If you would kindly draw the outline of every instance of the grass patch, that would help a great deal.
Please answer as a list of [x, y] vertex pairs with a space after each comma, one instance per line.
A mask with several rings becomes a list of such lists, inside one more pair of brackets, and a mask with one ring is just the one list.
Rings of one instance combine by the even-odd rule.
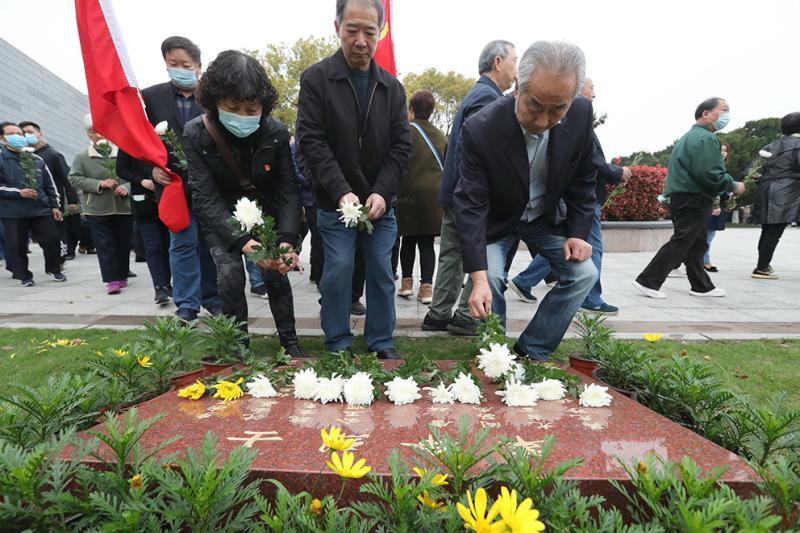
[[[653, 353], [653, 357], [665, 358], [686, 348], [689, 357], [705, 361], [710, 364], [720, 378], [734, 391], [750, 395], [756, 405], [763, 405], [776, 391], [785, 390], [789, 392], [791, 405], [795, 408], [800, 407], [800, 341], [756, 340], [752, 341], [717, 341], [697, 342], [661, 341], [653, 345], [643, 342], [634, 342]], [[120, 331], [96, 329], [68, 330], [31, 329], [0, 329], [0, 387], [19, 383], [37, 386], [45, 383], [49, 376], [58, 372], [82, 372], [86, 367], [86, 361], [100, 351], [136, 341], [142, 330], [128, 330]], [[421, 338], [396, 337], [397, 350], [402, 354], [425, 354], [434, 359], [462, 359], [476, 355], [475, 339], [459, 337], [443, 337]], [[255, 336], [252, 347], [257, 354], [275, 353], [280, 347], [277, 337]], [[309, 354], [324, 354], [325, 348], [322, 337], [303, 337], [300, 342]], [[75, 347], [47, 347], [45, 341], [80, 338], [85, 342]], [[578, 350], [578, 340], [563, 341], [556, 356], [566, 358], [566, 354]], [[359, 353], [367, 351], [362, 337], [356, 337], [354, 348]], [[202, 355], [199, 347], [189, 353], [198, 358]]]

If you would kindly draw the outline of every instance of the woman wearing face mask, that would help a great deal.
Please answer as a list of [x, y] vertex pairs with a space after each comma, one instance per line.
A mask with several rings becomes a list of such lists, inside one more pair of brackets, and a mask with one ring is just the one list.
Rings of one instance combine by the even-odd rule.
[[[274, 217], [281, 246], [293, 249], [299, 243], [301, 200], [292, 165], [288, 131], [285, 126], [269, 116], [277, 102], [277, 94], [261, 65], [253, 58], [237, 51], [221, 52], [211, 64], [199, 84], [197, 99], [208, 112], [186, 124], [183, 138], [194, 207], [217, 267], [219, 292], [224, 314], [246, 322], [248, 313], [245, 291], [245, 272], [242, 255], [251, 251], [259, 242], [230, 223], [235, 203], [242, 198], [257, 200], [265, 213]], [[305, 355], [299, 345], [296, 333], [291, 286], [286, 275], [290, 267], [283, 262], [260, 261], [270, 307], [282, 345], [291, 356], [300, 357]], [[284, 256], [294, 266], [300, 266], [296, 254], [292, 252]]]

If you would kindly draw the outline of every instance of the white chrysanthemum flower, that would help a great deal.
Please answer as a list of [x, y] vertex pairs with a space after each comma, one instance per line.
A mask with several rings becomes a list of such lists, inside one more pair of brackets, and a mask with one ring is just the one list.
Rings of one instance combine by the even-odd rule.
[[35, 152], [35, 148], [28, 146], [29, 147], [24, 147], [23, 146], [22, 151], [29, 153], [33, 153]]
[[312, 368], [306, 368], [296, 373], [293, 378], [294, 394], [294, 398], [297, 399], [313, 400], [316, 395], [318, 380], [315, 370]]
[[165, 135], [169, 128], [167, 121], [161, 121], [154, 128], [156, 133], [160, 136]]
[[535, 406], [539, 397], [537, 390], [533, 386], [525, 384], [513, 378], [506, 381], [505, 390], [495, 392], [497, 395], [503, 397], [503, 402], [510, 407], [526, 407]]
[[479, 404], [481, 399], [481, 390], [475, 383], [470, 375], [461, 372], [454, 382], [450, 387], [450, 390], [455, 400], [461, 403], [472, 404]]
[[342, 400], [343, 388], [345, 380], [335, 373], [329, 378], [318, 378], [317, 383], [317, 391], [314, 399], [319, 401], [324, 404], [335, 401], [338, 402]]
[[426, 387], [425, 390], [428, 390], [432, 401], [435, 404], [450, 404], [454, 403], [454, 398], [451, 392], [449, 387], [442, 382], [440, 382], [438, 386], [434, 388], [432, 387]]
[[546, 379], [539, 383], [532, 384], [532, 386], [537, 392], [540, 399], [547, 401], [559, 400], [565, 397], [566, 390], [562, 382], [556, 379]]
[[415, 380], [411, 377], [403, 379], [404, 378], [396, 377], [386, 384], [386, 396], [396, 405], [400, 405], [409, 404], [422, 397], [420, 393], [419, 388]]
[[478, 368], [484, 371], [489, 379], [496, 380], [501, 378], [507, 373], [512, 370], [512, 366], [516, 358], [516, 354], [512, 353], [509, 349], [507, 345], [492, 343], [489, 350], [481, 349], [478, 358], [479, 363]]
[[371, 404], [374, 398], [374, 387], [371, 376], [366, 372], [358, 372], [350, 378], [344, 383], [343, 390], [344, 398], [349, 406], [367, 406]]
[[602, 387], [593, 383], [584, 386], [584, 391], [580, 394], [579, 401], [580, 405], [587, 407], [601, 407], [610, 406], [613, 397], [607, 392], [608, 387]]
[[513, 377], [519, 381], [523, 381], [525, 376], [526, 372], [525, 366], [518, 362], [515, 362], [512, 366]]
[[353, 202], [353, 201], [346, 200], [342, 205], [340, 209], [337, 210], [342, 216], [338, 219], [343, 222], [347, 228], [352, 228], [357, 227], [359, 219], [361, 218], [362, 212], [362, 205], [357, 201]]
[[277, 396], [277, 392], [273, 387], [269, 379], [262, 374], [260, 374], [251, 381], [245, 384], [249, 394], [255, 398], [268, 398]]
[[768, 158], [772, 157], [773, 154], [772, 153], [762, 149], [762, 150], [759, 151], [759, 155], [764, 158]]
[[255, 226], [262, 225], [264, 221], [262, 212], [256, 201], [246, 198], [240, 198], [235, 205], [233, 215], [234, 219], [238, 222], [242, 230], [249, 233]]

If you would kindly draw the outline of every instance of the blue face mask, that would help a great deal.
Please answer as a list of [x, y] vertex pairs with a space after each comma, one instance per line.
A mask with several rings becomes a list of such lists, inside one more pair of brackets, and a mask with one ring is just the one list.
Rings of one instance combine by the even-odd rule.
[[8, 145], [16, 150], [21, 150], [28, 146], [25, 136], [17, 134], [12, 134], [4, 136]]
[[716, 131], [720, 131], [726, 127], [730, 120], [730, 113], [720, 113], [717, 120], [713, 124]]
[[167, 70], [171, 80], [178, 88], [186, 90], [191, 90], [195, 88], [197, 84], [197, 79], [196, 72], [193, 70], [168, 67]]
[[253, 133], [259, 128], [261, 115], [251, 116], [245, 116], [228, 112], [218, 108], [218, 113], [219, 119], [223, 126], [235, 136], [241, 138], [247, 137]]
[[29, 146], [35, 146], [39, 141], [37, 135], [28, 133], [24, 135]]

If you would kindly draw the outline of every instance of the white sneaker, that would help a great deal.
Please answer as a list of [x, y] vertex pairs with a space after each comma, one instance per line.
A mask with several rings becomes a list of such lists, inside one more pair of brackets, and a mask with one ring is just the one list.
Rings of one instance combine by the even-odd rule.
[[634, 280], [632, 283], [633, 287], [641, 294], [648, 297], [656, 299], [666, 299], [666, 294], [660, 291], [648, 288], [642, 285]]
[[690, 295], [698, 297], [723, 297], [727, 294], [725, 290], [717, 287], [707, 292], [701, 292], [689, 291]]
[[687, 277], [685, 264], [684, 266], [682, 263], [679, 267], [673, 270], [669, 273], [667, 277], [670, 278], [683, 278]]

